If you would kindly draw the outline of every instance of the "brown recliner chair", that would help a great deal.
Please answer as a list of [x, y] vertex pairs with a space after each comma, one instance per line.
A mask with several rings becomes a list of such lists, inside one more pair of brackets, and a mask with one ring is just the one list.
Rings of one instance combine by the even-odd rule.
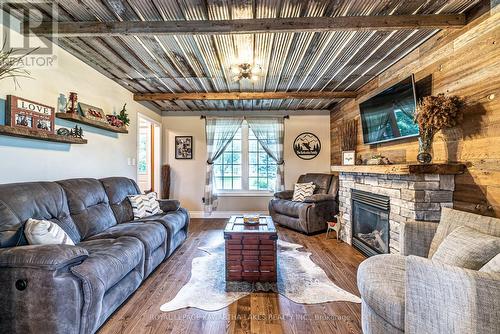
[[308, 234], [312, 234], [325, 231], [327, 227], [327, 222], [334, 220], [334, 216], [338, 213], [338, 202], [337, 198], [338, 188], [338, 177], [334, 175], [330, 174], [309, 173], [300, 176], [297, 183], [302, 183], [313, 182], [316, 186], [313, 196], [308, 197], [302, 202], [298, 202], [292, 201], [293, 194], [293, 190], [287, 190], [275, 193], [273, 198], [269, 204], [269, 210], [274, 222], [298, 231]]

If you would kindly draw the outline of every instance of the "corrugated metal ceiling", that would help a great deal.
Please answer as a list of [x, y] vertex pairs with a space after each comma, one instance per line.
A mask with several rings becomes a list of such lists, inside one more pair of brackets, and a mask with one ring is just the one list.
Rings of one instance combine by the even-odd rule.
[[[131, 36], [107, 37], [59, 38], [55, 41], [62, 47], [80, 59], [133, 92], [181, 92], [282, 91], [356, 90], [434, 34], [435, 30], [416, 30], [380, 31], [352, 31], [254, 34], [233, 35]], [[409, 1], [335, 0], [329, 1], [311, 0], [69, 0], [59, 0], [57, 21], [107, 21], [216, 20], [255, 18], [275, 18], [339, 16], [427, 14], [448, 13], [461, 13], [476, 4], [479, 0], [413, 0]], [[189, 110], [303, 110], [329, 109], [338, 101], [313, 99], [297, 100], [280, 100], [218, 101], [162, 101], [155, 103], [158, 108], [168, 111]], [[256, 82], [245, 80], [234, 82], [229, 69], [232, 64], [248, 59], [256, 59], [263, 68], [263, 76]], [[48, 7], [32, 2], [29, 6], [34, 6], [48, 16]]]

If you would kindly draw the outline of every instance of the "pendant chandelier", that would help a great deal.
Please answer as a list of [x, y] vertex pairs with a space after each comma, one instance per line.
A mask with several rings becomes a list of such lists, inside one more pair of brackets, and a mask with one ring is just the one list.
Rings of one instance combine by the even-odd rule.
[[239, 64], [231, 65], [230, 69], [233, 76], [233, 80], [237, 82], [243, 79], [247, 79], [253, 81], [258, 81], [259, 77], [262, 73], [262, 69], [261, 65], [246, 63], [247, 62]]

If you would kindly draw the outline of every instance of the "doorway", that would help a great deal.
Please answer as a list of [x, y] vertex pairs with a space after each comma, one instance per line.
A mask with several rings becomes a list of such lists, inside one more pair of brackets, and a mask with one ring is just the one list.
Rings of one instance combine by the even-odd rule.
[[139, 114], [138, 117], [138, 133], [137, 174], [138, 186], [142, 192], [149, 191], [153, 191], [159, 193], [160, 189], [161, 147], [161, 126], [158, 122], [154, 121], [143, 115]]

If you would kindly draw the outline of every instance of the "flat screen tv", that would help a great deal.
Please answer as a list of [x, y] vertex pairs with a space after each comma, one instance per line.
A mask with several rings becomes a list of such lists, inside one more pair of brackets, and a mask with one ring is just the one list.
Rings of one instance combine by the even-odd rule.
[[414, 77], [413, 75], [360, 104], [360, 110], [363, 132], [363, 139], [365, 144], [372, 144], [418, 136], [419, 132], [418, 126], [414, 121], [414, 115], [416, 107], [416, 98]]

